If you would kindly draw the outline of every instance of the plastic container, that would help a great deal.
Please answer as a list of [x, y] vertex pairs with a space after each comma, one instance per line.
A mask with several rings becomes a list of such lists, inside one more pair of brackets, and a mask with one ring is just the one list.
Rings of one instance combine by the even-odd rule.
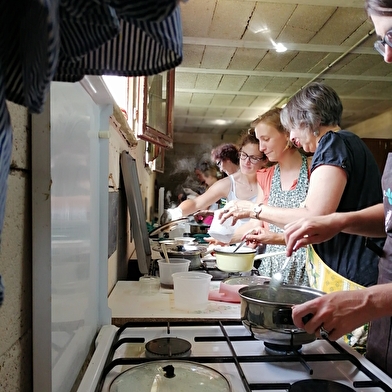
[[159, 273], [160, 279], [160, 287], [168, 289], [173, 289], [173, 281], [172, 274], [179, 272], [184, 272], [188, 271], [191, 261], [187, 259], [177, 258], [169, 258], [170, 263], [167, 263], [165, 259], [158, 260]]
[[226, 222], [220, 223], [219, 215], [222, 210], [216, 210], [214, 213], [214, 218], [208, 231], [209, 235], [218, 241], [226, 244], [230, 243], [230, 241], [237, 227], [241, 225], [241, 222], [239, 221], [234, 225], [232, 225], [233, 220], [232, 216], [225, 221]]
[[173, 273], [174, 291], [174, 304], [177, 309], [192, 311], [200, 311], [206, 309], [208, 305], [208, 298], [210, 287], [210, 282], [212, 278], [212, 275], [201, 272], [190, 271], [186, 272]]
[[159, 292], [160, 284], [160, 279], [157, 277], [146, 275], [143, 276], [139, 278], [140, 288], [140, 294], [149, 296], [157, 294]]

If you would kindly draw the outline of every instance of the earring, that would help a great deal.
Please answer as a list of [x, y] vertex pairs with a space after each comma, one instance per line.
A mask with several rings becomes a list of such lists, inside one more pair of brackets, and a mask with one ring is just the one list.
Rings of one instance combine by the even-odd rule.
[[319, 130], [315, 130], [313, 133], [314, 136], [317, 137], [320, 135], [320, 131]]

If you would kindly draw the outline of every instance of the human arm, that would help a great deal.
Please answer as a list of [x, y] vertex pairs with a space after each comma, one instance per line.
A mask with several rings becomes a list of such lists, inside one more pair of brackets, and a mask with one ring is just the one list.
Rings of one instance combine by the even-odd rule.
[[292, 252], [300, 248], [309, 244], [317, 244], [328, 240], [340, 232], [351, 234], [361, 235], [367, 237], [385, 237], [384, 216], [384, 211], [383, 204], [380, 203], [362, 210], [344, 213], [334, 213], [329, 215], [306, 218], [301, 219], [286, 225], [284, 233], [287, 246], [287, 255], [290, 256]]
[[193, 199], [188, 199], [182, 202], [176, 209], [181, 211], [182, 216], [187, 216], [199, 210], [206, 210], [219, 199], [226, 197], [229, 192], [230, 188], [230, 178], [225, 178], [216, 182], [210, 187], [201, 195]]
[[[329, 334], [329, 339], [336, 340], [343, 335], [368, 322], [386, 316], [392, 316], [392, 283], [371, 286], [365, 289], [333, 292], [301, 304], [293, 306], [292, 315], [294, 323], [296, 326], [305, 330], [309, 333], [315, 333], [318, 337], [321, 325]], [[304, 325], [302, 318], [312, 313], [312, 318]]]
[[[266, 222], [271, 223], [283, 228], [287, 224], [301, 218], [328, 214], [335, 212], [339, 204], [347, 182], [347, 177], [345, 171], [338, 166], [326, 165], [322, 165], [314, 169], [310, 178], [307, 196], [305, 200], [305, 207], [301, 208], [279, 208], [262, 204], [262, 211], [258, 214], [258, 219]], [[252, 203], [248, 201], [237, 201], [228, 203], [221, 215], [222, 222], [233, 215], [233, 224], [238, 219], [249, 218], [255, 218], [254, 213], [254, 209], [257, 203]]]

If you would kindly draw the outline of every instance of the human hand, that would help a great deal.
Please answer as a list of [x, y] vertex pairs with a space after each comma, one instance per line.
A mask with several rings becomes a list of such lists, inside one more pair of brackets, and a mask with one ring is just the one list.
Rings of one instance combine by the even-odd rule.
[[310, 244], [317, 244], [326, 241], [330, 239], [341, 231], [339, 223], [339, 214], [331, 214], [327, 215], [308, 218], [303, 218], [285, 225], [284, 232], [287, 250], [287, 256], [291, 256], [293, 252]]
[[167, 209], [168, 217], [169, 221], [173, 221], [182, 218], [182, 209], [178, 207], [174, 208], [171, 208]]
[[268, 244], [274, 244], [276, 241], [276, 233], [274, 233], [262, 227], [258, 227], [248, 231], [242, 238], [242, 240], [246, 239], [246, 243], [248, 247], [255, 248], [259, 246], [259, 245]]
[[[329, 340], [336, 340], [345, 334], [352, 331], [368, 322], [370, 318], [369, 313], [366, 311], [367, 297], [366, 289], [362, 290], [340, 291], [327, 294], [299, 305], [294, 305], [292, 309], [292, 317], [295, 325], [310, 334], [315, 333], [317, 337], [320, 337], [320, 332], [321, 326], [327, 333]], [[312, 318], [304, 324], [303, 318], [311, 314]]]
[[254, 208], [255, 204], [249, 201], [243, 200], [239, 200], [235, 201], [231, 201], [225, 205], [225, 207], [220, 211], [218, 217], [221, 223], [223, 223], [232, 216], [233, 222], [232, 220], [232, 225], [235, 225], [239, 219], [249, 218], [251, 213], [252, 213]]
[[229, 244], [227, 243], [226, 243], [219, 241], [212, 237], [204, 237], [203, 240], [209, 243], [209, 247], [210, 245], [214, 245], [219, 246], [217, 245], [224, 246]]

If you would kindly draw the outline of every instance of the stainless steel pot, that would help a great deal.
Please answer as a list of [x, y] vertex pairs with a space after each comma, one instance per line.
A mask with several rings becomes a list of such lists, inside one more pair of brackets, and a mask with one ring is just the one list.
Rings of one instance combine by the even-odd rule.
[[190, 232], [192, 235], [195, 234], [207, 234], [208, 232], [209, 226], [192, 223], [189, 224], [190, 228]]
[[[169, 258], [177, 258], [188, 259], [191, 263], [189, 269], [192, 270], [200, 269], [202, 265], [202, 259], [203, 255], [207, 252], [207, 247], [198, 245], [180, 243], [175, 240], [166, 240], [159, 243], [165, 242], [166, 247]], [[160, 247], [160, 246], [152, 248], [154, 250], [159, 251], [162, 257], [165, 257]]]
[[[309, 334], [303, 330], [296, 327], [293, 322], [292, 317], [292, 305], [302, 303], [325, 294], [322, 292], [308, 287], [291, 285], [282, 285], [274, 295], [274, 300], [270, 300], [271, 294], [268, 284], [265, 285], [251, 286], [240, 288], [239, 293], [241, 300], [241, 319], [244, 326], [258, 339], [271, 344], [279, 345], [296, 346], [311, 342], [315, 340], [315, 334]], [[312, 317], [309, 315], [305, 318], [304, 323]]]

